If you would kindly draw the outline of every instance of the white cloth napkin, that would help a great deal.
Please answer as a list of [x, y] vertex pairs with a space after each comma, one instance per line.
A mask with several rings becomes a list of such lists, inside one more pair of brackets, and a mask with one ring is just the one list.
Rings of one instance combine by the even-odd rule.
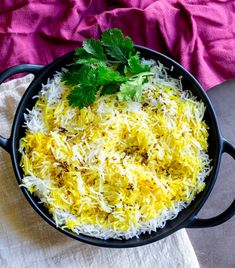
[[[197, 259], [191, 243], [185, 230], [181, 230], [167, 238], [149, 245], [136, 248], [124, 249], [115, 249], [101, 248], [85, 244], [68, 237], [60, 233], [45, 222], [33, 209], [26, 200], [21, 191], [17, 183], [12, 167], [10, 157], [4, 150], [0, 148], [0, 267], [65, 267], [70, 268], [77, 267], [81, 268], [85, 267], [100, 267], [104, 268], [109, 267], [115, 268], [142, 267], [146, 268], [150, 267], [163, 268], [195, 268], [199, 267]], [[12, 122], [16, 108], [21, 97], [33, 77], [31, 74], [26, 76], [0, 85], [0, 134], [5, 137], [9, 136]]]

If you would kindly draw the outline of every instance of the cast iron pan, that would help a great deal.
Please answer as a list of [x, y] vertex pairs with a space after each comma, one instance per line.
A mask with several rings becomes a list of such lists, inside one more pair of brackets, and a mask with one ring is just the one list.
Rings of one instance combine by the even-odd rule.
[[[215, 112], [209, 99], [196, 79], [191, 74], [175, 61], [159, 53], [144, 47], [136, 46], [136, 48], [141, 54], [145, 58], [157, 60], [169, 68], [174, 67], [173, 71], [169, 71], [171, 76], [177, 78], [182, 75], [182, 80], [183, 88], [193, 91], [191, 92], [206, 104], [206, 110], [204, 119], [209, 127], [209, 156], [212, 160], [211, 165], [213, 167], [211, 173], [206, 179], [206, 186], [203, 192], [197, 195], [195, 199], [186, 209], [182, 210], [176, 218], [168, 221], [164, 228], [150, 234], [143, 234], [138, 238], [134, 238], [127, 240], [116, 240], [112, 239], [104, 240], [80, 234], [80, 235], [75, 234], [69, 230], [58, 228], [48, 212], [42, 205], [38, 203], [38, 199], [30, 194], [24, 187], [20, 188], [31, 205], [42, 217], [46, 221], [61, 232], [73, 238], [89, 244], [103, 247], [118, 248], [136, 247], [157, 241], [169, 235], [182, 228], [196, 228], [211, 227], [222, 223], [234, 216], [235, 210], [235, 199], [232, 203], [223, 213], [215, 217], [207, 219], [200, 219], [195, 217], [207, 199], [215, 183], [220, 165], [222, 153], [226, 152], [235, 159], [235, 148], [228, 142], [224, 138], [221, 134], [218, 124]], [[24, 118], [23, 114], [26, 113], [26, 108], [32, 109], [37, 100], [31, 98], [39, 93], [41, 89], [41, 84], [46, 82], [48, 78], [52, 78], [55, 71], [59, 70], [63, 67], [72, 62], [74, 52], [70, 52], [46, 66], [33, 65], [25, 64], [12, 67], [0, 74], [0, 84], [9, 77], [15, 74], [25, 72], [34, 74], [34, 79], [29, 86], [21, 100], [15, 115], [11, 135], [9, 139], [4, 138], [0, 135], [0, 146], [10, 153], [14, 170], [19, 185], [22, 183], [23, 171], [19, 165], [21, 156], [18, 151], [19, 145], [19, 141], [25, 134], [25, 130], [22, 126], [24, 122]]]

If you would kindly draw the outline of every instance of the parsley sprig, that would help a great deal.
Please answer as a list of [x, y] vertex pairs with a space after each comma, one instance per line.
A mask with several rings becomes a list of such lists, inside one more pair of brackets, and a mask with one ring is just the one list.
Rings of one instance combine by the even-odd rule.
[[108, 94], [112, 94], [116, 93], [120, 101], [127, 101], [129, 100], [140, 101], [142, 93], [142, 84], [145, 82], [148, 75], [152, 75], [149, 66], [141, 64], [140, 54], [135, 51], [132, 40], [128, 37], [124, 37], [122, 32], [117, 28], [107, 30], [103, 33], [100, 40], [92, 39], [88, 39], [83, 42], [83, 47], [76, 49], [74, 56], [74, 63], [67, 72], [63, 74], [62, 79], [65, 85], [71, 87], [71, 91], [68, 96], [69, 104], [72, 106], [82, 108], [93, 103], [98, 91], [101, 95]]

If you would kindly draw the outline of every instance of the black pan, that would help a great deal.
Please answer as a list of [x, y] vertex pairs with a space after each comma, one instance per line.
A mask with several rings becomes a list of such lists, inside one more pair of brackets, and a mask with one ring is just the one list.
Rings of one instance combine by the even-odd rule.
[[[38, 199], [30, 194], [24, 187], [20, 188], [31, 205], [42, 217], [46, 221], [61, 232], [71, 237], [86, 243], [102, 247], [119, 248], [134, 247], [143, 245], [157, 241], [173, 233], [182, 228], [200, 228], [216, 226], [230, 219], [235, 214], [235, 199], [232, 203], [223, 213], [215, 217], [207, 219], [200, 219], [195, 217], [204, 204], [208, 197], [215, 183], [220, 165], [222, 154], [225, 152], [229, 154], [235, 159], [235, 149], [221, 134], [218, 124], [215, 112], [210, 101], [202, 88], [196, 79], [191, 74], [175, 61], [159, 53], [144, 47], [136, 46], [136, 49], [140, 52], [143, 57], [159, 61], [170, 69], [172, 65], [175, 68], [170, 73], [171, 76], [177, 78], [182, 75], [182, 80], [183, 88], [190, 90], [198, 99], [203, 101], [206, 106], [206, 110], [204, 119], [209, 127], [209, 147], [208, 151], [211, 161], [212, 170], [210, 174], [206, 179], [206, 186], [202, 193], [197, 195], [195, 199], [188, 207], [181, 211], [174, 220], [169, 220], [163, 229], [158, 229], [157, 232], [151, 232], [151, 234], [143, 234], [138, 238], [134, 238], [127, 240], [118, 240], [112, 239], [104, 240], [80, 234], [78, 235], [69, 230], [58, 228], [51, 216], [43, 206], [38, 203]], [[41, 84], [46, 83], [48, 78], [52, 78], [55, 72], [73, 61], [73, 56], [74, 52], [70, 52], [46, 66], [32, 65], [25, 64], [12, 67], [0, 74], [0, 84], [9, 77], [15, 74], [24, 72], [33, 73], [35, 77], [27, 89], [21, 100], [15, 115], [11, 135], [9, 139], [4, 138], [0, 136], [0, 146], [10, 153], [14, 170], [19, 185], [22, 183], [23, 171], [19, 165], [21, 156], [18, 151], [19, 145], [19, 141], [25, 134], [25, 130], [22, 126], [24, 122], [24, 113], [26, 113], [26, 108], [32, 109], [37, 100], [31, 98], [39, 93], [41, 89]]]

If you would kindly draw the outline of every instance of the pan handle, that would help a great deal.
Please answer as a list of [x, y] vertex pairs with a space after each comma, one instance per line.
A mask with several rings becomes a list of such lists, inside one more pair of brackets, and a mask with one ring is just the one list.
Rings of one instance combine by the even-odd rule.
[[[5, 80], [11, 76], [16, 74], [25, 72], [34, 74], [35, 75], [40, 72], [43, 68], [45, 66], [40, 65], [26, 64], [20, 64], [22, 65], [18, 65], [11, 67], [0, 74], [0, 84], [2, 84]], [[7, 139], [3, 137], [0, 134], [0, 146], [8, 152], [10, 152], [11, 137], [10, 139]]]
[[[217, 216], [212, 218], [206, 219], [194, 218], [191, 222], [187, 227], [188, 228], [202, 228], [211, 227], [222, 224], [231, 218], [235, 215], [235, 199], [233, 199], [233, 201], [229, 207], [223, 212]], [[235, 161], [235, 148], [229, 142], [224, 139], [223, 142], [223, 151], [221, 152], [225, 152], [232, 156]]]

